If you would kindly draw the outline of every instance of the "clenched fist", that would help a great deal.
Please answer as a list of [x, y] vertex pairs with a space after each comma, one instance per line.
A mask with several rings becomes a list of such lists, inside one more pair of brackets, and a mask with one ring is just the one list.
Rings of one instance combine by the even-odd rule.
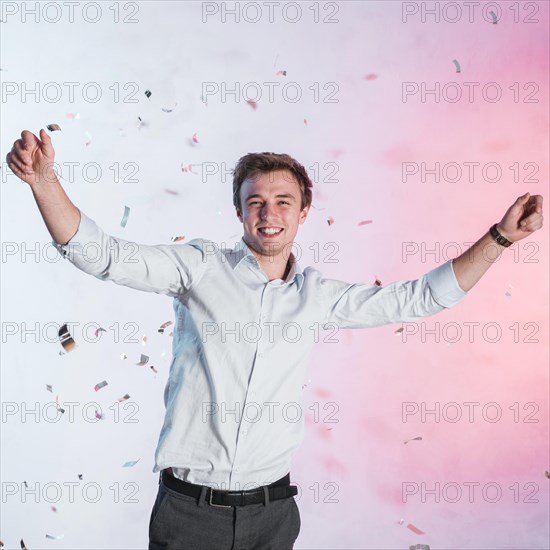
[[22, 180], [31, 185], [51, 182], [55, 180], [54, 163], [55, 153], [51, 139], [44, 129], [40, 129], [40, 139], [35, 136], [32, 132], [25, 130], [21, 133], [21, 138], [15, 141], [11, 151], [6, 156], [6, 161], [10, 169]]
[[513, 242], [516, 242], [529, 236], [534, 232], [542, 228], [543, 224], [543, 217], [542, 213], [543, 201], [542, 195], [532, 195], [528, 192], [521, 196], [513, 203], [497, 226], [497, 228], [505, 238]]

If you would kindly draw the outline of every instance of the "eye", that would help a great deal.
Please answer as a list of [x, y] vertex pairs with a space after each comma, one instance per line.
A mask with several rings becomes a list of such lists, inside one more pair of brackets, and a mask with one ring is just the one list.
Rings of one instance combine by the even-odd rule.
[[290, 204], [286, 201], [279, 201], [284, 204]]

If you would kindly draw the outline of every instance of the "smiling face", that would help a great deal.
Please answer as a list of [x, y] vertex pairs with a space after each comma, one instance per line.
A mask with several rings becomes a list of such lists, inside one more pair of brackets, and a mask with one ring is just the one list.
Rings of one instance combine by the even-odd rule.
[[[260, 174], [255, 180], [247, 179], [242, 183], [240, 194], [242, 209], [236, 208], [237, 216], [244, 226], [244, 240], [249, 247], [261, 257], [269, 257], [271, 261], [285, 250], [285, 263], [290, 254], [291, 248], [299, 226], [306, 220], [309, 207], [301, 208], [302, 197], [300, 187], [290, 171], [284, 170], [277, 170], [272, 172]], [[264, 228], [272, 228], [280, 230], [272, 234]]]

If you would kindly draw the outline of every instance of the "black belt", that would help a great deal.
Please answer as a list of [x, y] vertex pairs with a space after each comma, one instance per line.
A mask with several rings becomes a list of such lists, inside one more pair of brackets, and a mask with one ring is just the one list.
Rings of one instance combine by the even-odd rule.
[[[241, 506], [252, 504], [263, 503], [265, 498], [264, 486], [255, 489], [242, 491], [232, 491], [218, 490], [208, 487], [206, 493], [206, 502], [213, 506], [220, 506], [224, 507]], [[186, 482], [175, 477], [166, 470], [162, 470], [161, 475], [162, 483], [167, 487], [179, 493], [194, 497], [198, 500], [202, 492], [203, 486]], [[269, 500], [275, 500], [282, 499], [297, 495], [298, 491], [296, 486], [290, 485], [290, 474], [287, 475], [269, 485], [265, 486], [269, 494]]]

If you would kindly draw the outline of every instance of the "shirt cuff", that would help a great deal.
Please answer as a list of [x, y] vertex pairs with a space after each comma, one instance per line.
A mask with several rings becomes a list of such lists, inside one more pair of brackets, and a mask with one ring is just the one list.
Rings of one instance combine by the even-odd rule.
[[452, 264], [452, 258], [450, 260], [427, 273], [427, 280], [433, 297], [437, 303], [444, 307], [449, 308], [461, 301], [468, 293], [459, 286]]
[[60, 244], [53, 240], [52, 239], [52, 244], [65, 259], [70, 252], [74, 253], [77, 245], [92, 242], [97, 239], [98, 229], [96, 223], [79, 209], [80, 213], [80, 221], [76, 234], [65, 244]]

